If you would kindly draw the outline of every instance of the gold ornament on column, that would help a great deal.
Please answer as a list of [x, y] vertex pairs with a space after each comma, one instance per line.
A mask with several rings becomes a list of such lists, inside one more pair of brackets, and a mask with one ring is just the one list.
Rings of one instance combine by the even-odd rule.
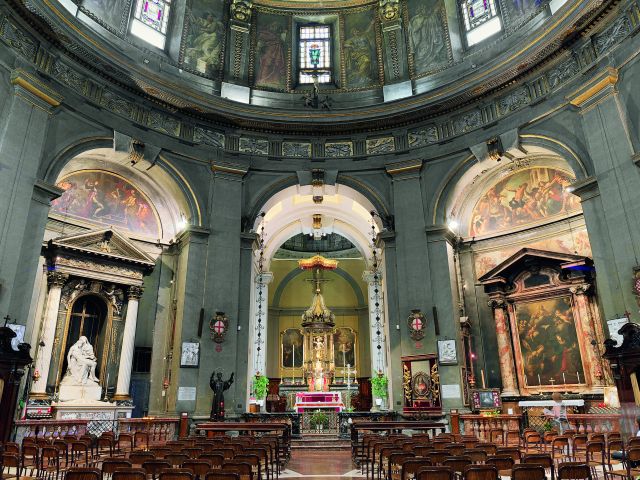
[[233, 0], [230, 8], [231, 16], [234, 20], [243, 22], [247, 22], [251, 19], [251, 14], [252, 2], [247, 0]]
[[399, 0], [380, 0], [379, 5], [380, 15], [383, 19], [388, 21], [397, 19], [399, 16], [399, 8], [400, 10]]

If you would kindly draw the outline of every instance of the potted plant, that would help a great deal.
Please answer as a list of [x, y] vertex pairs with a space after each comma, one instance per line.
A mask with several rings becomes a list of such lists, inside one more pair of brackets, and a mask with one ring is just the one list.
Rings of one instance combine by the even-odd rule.
[[313, 430], [314, 427], [319, 434], [325, 426], [328, 426], [328, 416], [320, 410], [316, 410], [312, 415], [310, 419], [310, 425]]
[[376, 404], [379, 408], [382, 406], [384, 399], [386, 399], [388, 395], [388, 379], [386, 375], [381, 371], [379, 371], [376, 376], [371, 378], [372, 392], [373, 397], [375, 398]]
[[253, 395], [255, 398], [258, 405], [262, 406], [267, 395], [269, 380], [266, 376], [261, 375], [261, 373], [257, 372], [253, 379]]

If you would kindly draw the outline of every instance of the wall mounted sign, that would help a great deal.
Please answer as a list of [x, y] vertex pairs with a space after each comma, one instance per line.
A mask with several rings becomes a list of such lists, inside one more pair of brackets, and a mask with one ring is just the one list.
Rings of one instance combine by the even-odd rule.
[[438, 357], [440, 365], [452, 365], [457, 364], [457, 359], [456, 340], [438, 340]]
[[183, 342], [182, 344], [180, 362], [180, 366], [184, 368], [197, 368], [199, 365], [200, 345], [196, 342]]
[[211, 339], [218, 344], [223, 342], [228, 331], [229, 323], [228, 317], [226, 316], [224, 312], [216, 312], [216, 315], [211, 319], [209, 323]]

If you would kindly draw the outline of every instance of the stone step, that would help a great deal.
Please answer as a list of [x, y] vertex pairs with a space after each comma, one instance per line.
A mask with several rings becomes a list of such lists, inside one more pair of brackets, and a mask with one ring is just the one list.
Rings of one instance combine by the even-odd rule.
[[328, 434], [305, 434], [300, 438], [292, 440], [291, 445], [292, 449], [315, 449], [338, 450], [351, 449], [350, 441], [344, 439], [340, 439], [337, 435], [333, 433]]

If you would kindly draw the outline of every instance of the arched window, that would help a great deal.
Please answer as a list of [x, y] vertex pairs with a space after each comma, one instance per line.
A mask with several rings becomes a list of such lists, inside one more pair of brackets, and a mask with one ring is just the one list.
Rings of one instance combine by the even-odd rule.
[[330, 25], [312, 24], [308, 24], [299, 26], [299, 83], [304, 84], [309, 84], [314, 83], [314, 77], [317, 77], [318, 83], [330, 83], [332, 79], [331, 45], [330, 46], [331, 32]]
[[472, 46], [501, 31], [502, 27], [501, 21], [496, 8], [495, 0], [462, 0], [461, 5], [462, 14], [465, 28], [467, 45]]
[[161, 49], [165, 47], [168, 24], [171, 10], [171, 0], [136, 0], [134, 9], [135, 8], [131, 25], [130, 32], [137, 37]]

